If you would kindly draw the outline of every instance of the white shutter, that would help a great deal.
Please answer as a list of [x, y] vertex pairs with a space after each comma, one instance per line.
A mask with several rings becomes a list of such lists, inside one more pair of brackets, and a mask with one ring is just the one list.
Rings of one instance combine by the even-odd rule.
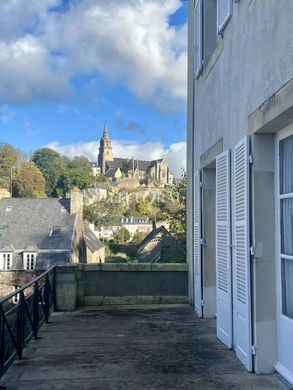
[[230, 349], [232, 346], [232, 288], [231, 265], [231, 223], [230, 186], [230, 151], [226, 151], [217, 157], [216, 162], [216, 269], [217, 313], [217, 335]]
[[201, 194], [200, 171], [196, 171], [194, 178], [194, 301], [195, 311], [198, 316], [202, 316], [202, 282], [201, 257]]
[[202, 0], [195, 0], [194, 15], [194, 34], [193, 38], [194, 46], [193, 50], [194, 54], [194, 77], [196, 78], [199, 76], [202, 69], [203, 49], [202, 44], [203, 40], [202, 31]]
[[229, 20], [232, 14], [232, 0], [217, 0], [217, 25], [218, 33], [221, 33], [225, 27]]
[[233, 294], [234, 314], [235, 312], [236, 352], [237, 356], [250, 372], [252, 369], [252, 353], [251, 349], [252, 341], [251, 316], [251, 292], [250, 259], [250, 248], [249, 215], [250, 209], [249, 200], [250, 196], [249, 179], [249, 138], [247, 136], [234, 147], [233, 165], [234, 169], [233, 182], [233, 240], [234, 244], [233, 269], [234, 289]]

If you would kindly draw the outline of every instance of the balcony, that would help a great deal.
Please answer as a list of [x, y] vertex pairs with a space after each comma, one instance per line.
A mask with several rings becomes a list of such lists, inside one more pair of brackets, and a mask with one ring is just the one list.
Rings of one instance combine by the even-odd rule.
[[[53, 268], [44, 276], [40, 276], [20, 291], [19, 303], [11, 309], [7, 303], [11, 297], [2, 299], [1, 304], [4, 309], [1, 316], [2, 342], [1, 354], [3, 375], [1, 384], [8, 389], [121, 389], [255, 389], [285, 389], [275, 375], [259, 376], [248, 373], [234, 356], [215, 336], [215, 320], [197, 319], [192, 309], [187, 303], [187, 265], [108, 265], [101, 265], [79, 265]], [[11, 343], [11, 335], [6, 332], [8, 323], [15, 338], [15, 344]], [[11, 319], [6, 315], [12, 310], [16, 315]], [[8, 368], [11, 362], [18, 355], [12, 366]]]

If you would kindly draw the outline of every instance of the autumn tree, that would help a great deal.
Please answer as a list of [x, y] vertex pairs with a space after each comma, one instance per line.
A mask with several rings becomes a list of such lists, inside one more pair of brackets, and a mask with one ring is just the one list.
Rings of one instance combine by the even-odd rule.
[[46, 197], [45, 192], [45, 180], [40, 170], [36, 166], [33, 162], [23, 162], [16, 170], [14, 175], [12, 184], [13, 192], [13, 196], [17, 197], [21, 197], [42, 198]]

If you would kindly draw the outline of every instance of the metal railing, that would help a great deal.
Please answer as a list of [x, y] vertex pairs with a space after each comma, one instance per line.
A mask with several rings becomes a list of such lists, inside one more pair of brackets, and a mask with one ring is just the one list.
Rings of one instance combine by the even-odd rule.
[[13, 292], [5, 296], [0, 299], [0, 376], [1, 378], [17, 356], [21, 360], [23, 353], [23, 349], [33, 336], [37, 340], [39, 330], [43, 322], [49, 323], [49, 319], [50, 313], [56, 309], [56, 267], [54, 266], [48, 270]]

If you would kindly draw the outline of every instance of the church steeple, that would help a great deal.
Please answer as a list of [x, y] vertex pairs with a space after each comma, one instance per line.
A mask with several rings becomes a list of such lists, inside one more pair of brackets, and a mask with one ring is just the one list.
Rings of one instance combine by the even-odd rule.
[[103, 135], [103, 139], [105, 140], [109, 140], [108, 128], [107, 127], [106, 121], [105, 120]]
[[108, 169], [107, 166], [106, 162], [109, 161], [113, 161], [113, 157], [112, 148], [111, 142], [109, 138], [108, 127], [107, 129], [106, 121], [105, 123], [103, 133], [103, 135], [100, 141], [100, 145], [98, 159], [98, 165], [101, 169], [101, 174], [106, 174]]

